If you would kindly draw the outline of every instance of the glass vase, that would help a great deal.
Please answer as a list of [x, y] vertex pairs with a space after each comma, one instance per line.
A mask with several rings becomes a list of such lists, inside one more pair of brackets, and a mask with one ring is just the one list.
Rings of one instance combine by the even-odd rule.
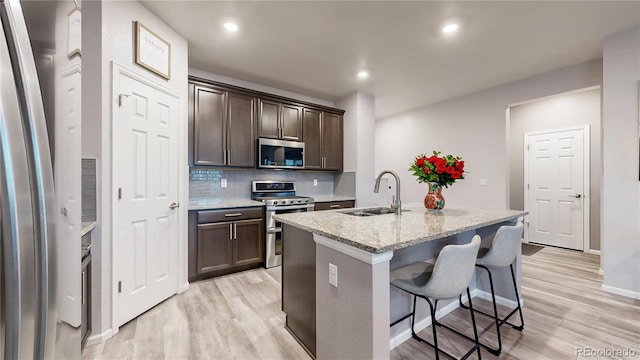
[[432, 181], [429, 185], [429, 189], [427, 194], [424, 199], [424, 205], [426, 209], [431, 210], [440, 210], [444, 208], [445, 204], [445, 200], [442, 194], [442, 186]]

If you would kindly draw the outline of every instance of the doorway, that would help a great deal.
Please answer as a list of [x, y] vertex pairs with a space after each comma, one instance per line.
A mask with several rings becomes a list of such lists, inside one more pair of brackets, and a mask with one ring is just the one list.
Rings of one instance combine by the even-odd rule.
[[[587, 220], [588, 243], [583, 246], [585, 252], [600, 254], [600, 204], [602, 161], [601, 138], [601, 93], [600, 86], [596, 86], [536, 99], [511, 105], [508, 110], [509, 175], [508, 206], [512, 209], [524, 210], [526, 190], [526, 184], [524, 175], [525, 133], [543, 132], [558, 129], [582, 128], [587, 124], [590, 130], [588, 136], [589, 140], [588, 151], [590, 158], [589, 170], [585, 176], [589, 176], [589, 187], [584, 189], [582, 201], [589, 207], [589, 216]], [[526, 234], [525, 242], [529, 240]], [[529, 218], [529, 230], [531, 226]]]

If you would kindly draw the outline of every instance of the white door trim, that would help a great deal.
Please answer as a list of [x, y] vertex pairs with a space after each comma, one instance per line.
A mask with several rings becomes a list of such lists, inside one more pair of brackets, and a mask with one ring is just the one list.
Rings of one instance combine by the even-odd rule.
[[[120, 86], [120, 76], [125, 75], [150, 87], [166, 94], [176, 99], [178, 104], [179, 121], [177, 138], [179, 151], [177, 155], [179, 164], [184, 163], [186, 169], [179, 168], [177, 195], [182, 206], [176, 209], [177, 215], [178, 239], [187, 239], [186, 223], [188, 207], [188, 191], [185, 187], [188, 181], [188, 167], [185, 162], [179, 159], [187, 159], [187, 127], [186, 114], [184, 110], [183, 98], [180, 94], [137, 73], [115, 62], [111, 62], [112, 81], [111, 86], [111, 124], [110, 129], [111, 133], [109, 139], [110, 143], [111, 161], [110, 167], [111, 173], [111, 197], [109, 201], [111, 206], [111, 262], [110, 266], [111, 278], [111, 320], [112, 336], [120, 330], [116, 323], [116, 309], [118, 289], [118, 280], [114, 273], [114, 265], [116, 260], [114, 257], [116, 244], [114, 240], [118, 233], [117, 228], [118, 210], [117, 206], [119, 170], [120, 162], [114, 151], [114, 143], [118, 134], [119, 112], [118, 98]], [[188, 289], [187, 274], [187, 241], [178, 241], [178, 248], [176, 293], [180, 293]], [[101, 271], [105, 271], [104, 265]]]
[[[529, 132], [525, 132], [523, 142], [524, 146], [523, 150], [524, 154], [524, 180], [523, 187], [525, 195], [524, 200], [524, 210], [528, 212], [529, 206], [529, 199], [527, 186], [529, 175], [529, 164], [527, 151], [527, 140], [529, 136], [547, 134], [566, 131], [582, 130], [584, 142], [583, 151], [583, 167], [584, 171], [583, 178], [583, 229], [583, 252], [590, 252], [590, 245], [590, 196], [591, 198], [590, 188], [590, 125], [585, 125], [575, 127], [561, 128]], [[524, 242], [529, 243], [529, 227], [526, 225], [524, 233]]]

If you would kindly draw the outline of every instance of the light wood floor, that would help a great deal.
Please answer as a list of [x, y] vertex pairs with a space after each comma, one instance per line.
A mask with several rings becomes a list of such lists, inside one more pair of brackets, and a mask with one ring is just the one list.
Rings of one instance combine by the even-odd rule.
[[[121, 328], [119, 333], [104, 344], [85, 348], [82, 359], [310, 359], [283, 327], [284, 315], [280, 310], [280, 268], [260, 269], [193, 283], [187, 292], [173, 297]], [[576, 359], [576, 347], [590, 347], [594, 349], [635, 349], [636, 358], [640, 359], [640, 301], [606, 293], [600, 290], [602, 277], [598, 275], [599, 256], [552, 248], [546, 248], [530, 256], [523, 256], [522, 294], [525, 304], [525, 328], [523, 334], [503, 325], [503, 352], [500, 359]], [[434, 359], [434, 349], [410, 339], [391, 352], [391, 359]], [[459, 356], [469, 344], [444, 330], [439, 329], [439, 342], [444, 349]], [[468, 311], [457, 309], [440, 321], [468, 332]], [[490, 328], [482, 334], [482, 339], [494, 345], [496, 340], [494, 330]], [[473, 305], [488, 310], [491, 303], [478, 300]], [[486, 327], [491, 323], [487, 318], [477, 317], [479, 326]], [[419, 334], [430, 339], [432, 330], [428, 328]], [[484, 350], [483, 358], [491, 359], [496, 358]]]

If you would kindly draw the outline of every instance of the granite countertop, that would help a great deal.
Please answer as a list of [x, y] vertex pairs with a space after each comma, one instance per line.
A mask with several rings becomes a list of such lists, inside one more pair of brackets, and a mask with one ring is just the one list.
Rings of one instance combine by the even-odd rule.
[[314, 202], [317, 203], [327, 202], [342, 201], [351, 201], [351, 200], [355, 201], [355, 197], [344, 196], [336, 195], [323, 195], [319, 196], [310, 196], [314, 198]]
[[199, 210], [216, 209], [235, 208], [248, 207], [261, 206], [265, 206], [262, 202], [249, 199], [233, 199], [211, 198], [192, 198], [190, 200], [188, 210]]
[[82, 222], [81, 225], [81, 236], [83, 236], [94, 229], [96, 226], [96, 221], [89, 221], [85, 222]]
[[441, 238], [509, 220], [515, 219], [529, 212], [518, 210], [483, 209], [456, 207], [447, 207], [439, 212], [427, 211], [422, 204], [408, 204], [403, 207], [403, 214], [399, 216], [391, 214], [363, 217], [348, 215], [341, 212], [354, 210], [335, 210], [318, 212], [292, 213], [275, 215], [275, 219], [282, 222], [299, 228], [352, 246], [373, 253], [380, 253], [408, 247], [424, 242]]

